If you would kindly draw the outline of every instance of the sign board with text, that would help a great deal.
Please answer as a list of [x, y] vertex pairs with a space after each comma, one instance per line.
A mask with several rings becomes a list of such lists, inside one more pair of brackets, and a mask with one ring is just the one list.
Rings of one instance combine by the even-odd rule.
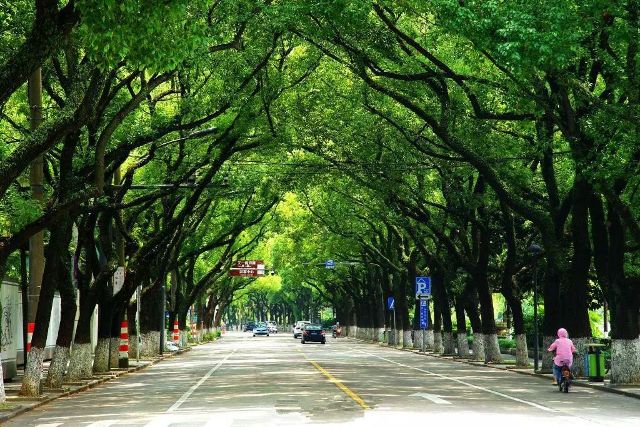
[[427, 329], [428, 325], [428, 302], [426, 298], [421, 298], [420, 301], [420, 308], [419, 312], [420, 316], [420, 329]]
[[114, 273], [113, 280], [113, 293], [114, 295], [118, 293], [122, 288], [124, 284], [125, 276], [125, 267], [121, 266], [119, 267], [118, 267]]
[[265, 275], [265, 266], [264, 261], [260, 260], [237, 260], [230, 269], [229, 274], [230, 276], [243, 277], [260, 277]]

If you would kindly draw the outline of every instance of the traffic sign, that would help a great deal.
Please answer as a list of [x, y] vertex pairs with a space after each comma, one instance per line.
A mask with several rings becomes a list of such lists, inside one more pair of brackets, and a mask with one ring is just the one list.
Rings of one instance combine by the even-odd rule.
[[420, 302], [420, 311], [419, 309], [420, 317], [420, 329], [427, 329], [428, 325], [428, 303], [427, 299], [421, 297]]
[[229, 274], [230, 276], [249, 277], [257, 277], [265, 275], [265, 266], [264, 261], [260, 260], [237, 260], [234, 264], [230, 269]]
[[415, 283], [415, 294], [416, 298], [423, 297], [431, 297], [431, 282], [430, 277], [426, 276], [416, 276]]
[[395, 300], [393, 296], [389, 296], [387, 300], [387, 306], [389, 310], [395, 310]]
[[118, 267], [114, 273], [113, 280], [113, 293], [114, 295], [118, 293], [122, 288], [124, 284], [125, 278], [125, 267], [121, 266], [119, 267]]
[[325, 262], [325, 267], [328, 269], [334, 269], [335, 267], [335, 261], [331, 259]]

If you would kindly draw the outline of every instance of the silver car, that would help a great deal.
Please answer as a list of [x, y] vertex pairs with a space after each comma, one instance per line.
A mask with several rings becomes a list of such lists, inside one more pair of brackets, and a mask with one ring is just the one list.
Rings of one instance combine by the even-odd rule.
[[258, 335], [264, 335], [269, 336], [269, 330], [266, 323], [262, 322], [259, 322], [254, 328], [252, 332], [254, 337]]
[[297, 321], [294, 327], [293, 333], [293, 337], [294, 339], [298, 338], [302, 336], [303, 330], [305, 325], [312, 324], [310, 323], [312, 322], [304, 320], [306, 321]]

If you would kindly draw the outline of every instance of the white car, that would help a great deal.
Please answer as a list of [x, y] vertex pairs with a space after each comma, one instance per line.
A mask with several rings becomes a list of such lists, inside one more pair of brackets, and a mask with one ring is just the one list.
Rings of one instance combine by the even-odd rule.
[[278, 333], [278, 328], [277, 323], [272, 321], [268, 321], [267, 324], [268, 329], [270, 333]]
[[294, 327], [293, 333], [293, 337], [294, 339], [298, 338], [302, 336], [303, 330], [305, 325], [311, 324], [311, 322], [306, 320], [304, 321], [297, 321]]

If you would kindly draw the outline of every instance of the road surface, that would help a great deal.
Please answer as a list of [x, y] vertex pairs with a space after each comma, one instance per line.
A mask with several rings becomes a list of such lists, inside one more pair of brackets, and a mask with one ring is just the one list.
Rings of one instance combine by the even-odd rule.
[[9, 421], [6, 425], [50, 427], [75, 426], [107, 427], [112, 426], [216, 426], [266, 426], [331, 425], [350, 426], [470, 425], [551, 426], [640, 426], [640, 400], [582, 387], [574, 387], [568, 394], [560, 393], [548, 380], [505, 371], [473, 366], [396, 350], [352, 340], [327, 338], [327, 344], [302, 344], [288, 333], [254, 338], [248, 333], [230, 333], [217, 342], [195, 348], [189, 352], [79, 394], [58, 400]]

